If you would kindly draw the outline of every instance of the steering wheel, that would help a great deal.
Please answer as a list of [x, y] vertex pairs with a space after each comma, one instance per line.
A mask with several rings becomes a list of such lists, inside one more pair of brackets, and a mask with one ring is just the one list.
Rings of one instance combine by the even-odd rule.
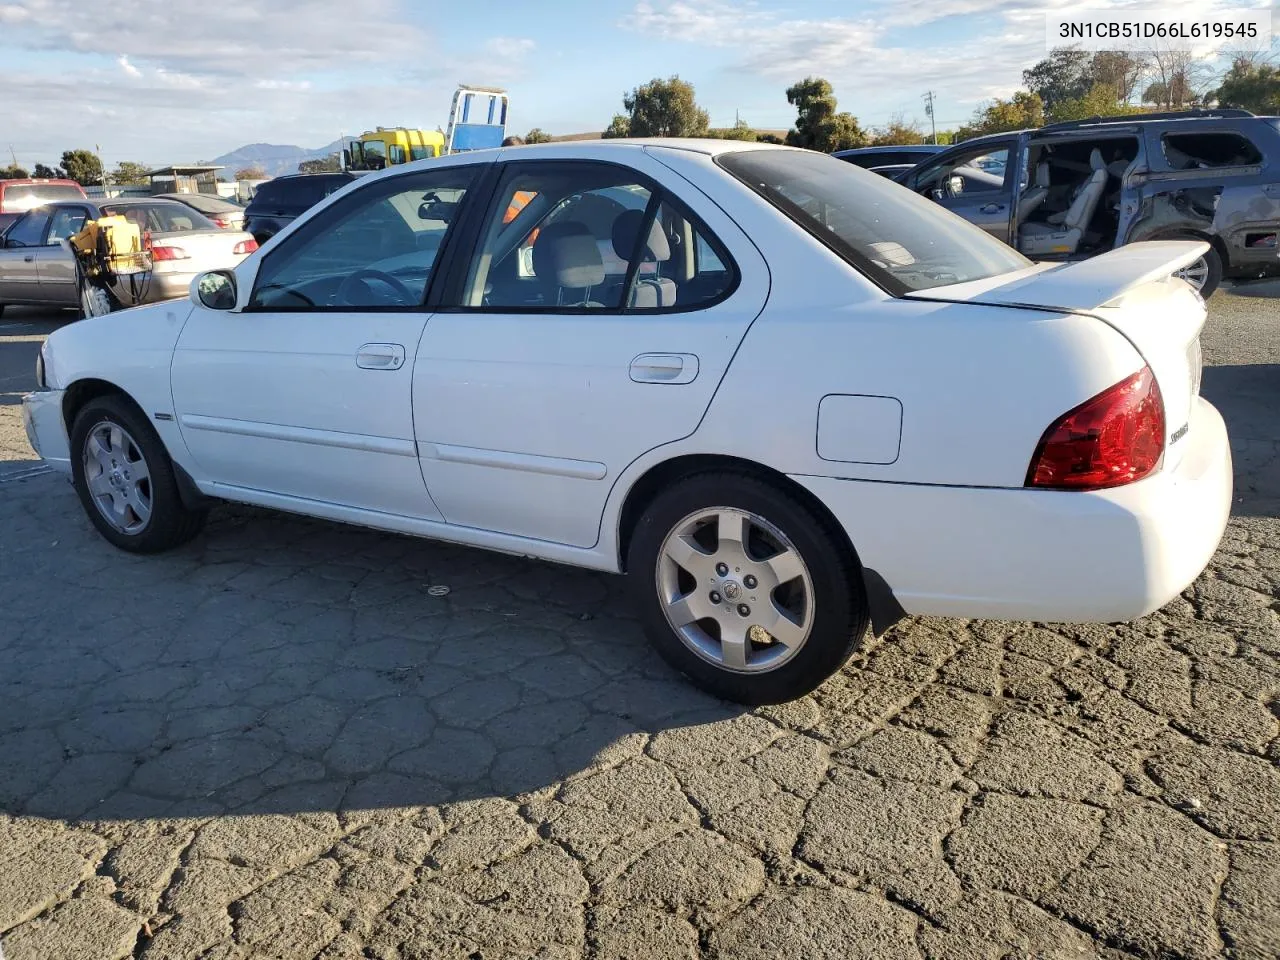
[[339, 302], [349, 305], [367, 305], [352, 303], [351, 294], [355, 292], [355, 285], [362, 282], [368, 290], [367, 280], [374, 280], [381, 281], [393, 290], [402, 300], [404, 305], [412, 305], [414, 298], [412, 292], [398, 279], [392, 275], [385, 272], [373, 269], [361, 269], [347, 276], [342, 282], [335, 295]]

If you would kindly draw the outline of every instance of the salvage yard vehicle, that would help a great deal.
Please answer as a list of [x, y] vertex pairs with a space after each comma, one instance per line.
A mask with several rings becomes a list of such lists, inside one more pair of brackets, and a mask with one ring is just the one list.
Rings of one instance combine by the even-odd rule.
[[440, 158], [360, 178], [309, 211], [242, 265], [195, 278], [189, 302], [140, 308], [56, 330], [44, 344], [23, 416], [32, 445], [47, 462], [70, 476], [89, 519], [111, 544], [140, 554], [167, 550], [196, 537], [214, 500], [229, 500], [628, 575], [645, 630], [661, 655], [713, 694], [746, 703], [781, 702], [809, 692], [840, 667], [869, 628], [880, 632], [906, 614], [1109, 623], [1144, 616], [1178, 595], [1207, 565], [1226, 526], [1232, 488], [1231, 456], [1222, 416], [1199, 396], [1204, 301], [1174, 273], [1205, 254], [1205, 242], [1137, 243], [1077, 264], [1038, 264], [937, 205], [854, 165], [812, 152], [750, 142], [681, 140], [567, 142]]
[[0, 180], [0, 232], [5, 229], [22, 214], [37, 206], [60, 200], [88, 199], [79, 182], [67, 179], [24, 178]]
[[166, 199], [128, 198], [99, 202], [86, 200], [49, 203], [25, 213], [0, 235], [0, 313], [8, 305], [31, 305], [84, 309], [75, 258], [67, 243], [87, 222], [118, 214], [136, 225], [146, 247], [151, 266], [147, 273], [119, 281], [111, 290], [118, 301], [126, 305], [158, 302], [187, 296], [193, 276], [207, 270], [234, 266], [258, 247], [249, 234], [222, 229], [188, 206]]
[[934, 200], [1036, 260], [1077, 260], [1136, 241], [1174, 239], [1207, 241], [1205, 253], [1184, 268], [1181, 275], [1208, 298], [1224, 277], [1259, 276], [1280, 270], [1280, 119], [1224, 109], [1122, 116], [1054, 124], [1039, 129], [989, 135], [964, 142], [898, 178], [903, 185]]
[[168, 199], [188, 206], [205, 216], [218, 227], [225, 229], [242, 230], [245, 219], [245, 208], [224, 198], [202, 193], [157, 194], [158, 199]]
[[244, 211], [243, 229], [250, 233], [259, 245], [263, 245], [278, 232], [311, 207], [352, 181], [355, 177], [349, 172], [286, 175], [267, 180], [259, 186]]

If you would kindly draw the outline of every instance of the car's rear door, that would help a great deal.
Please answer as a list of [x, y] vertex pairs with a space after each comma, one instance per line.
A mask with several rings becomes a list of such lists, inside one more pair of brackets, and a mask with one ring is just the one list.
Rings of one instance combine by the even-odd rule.
[[[582, 547], [594, 545], [609, 491], [627, 465], [654, 447], [683, 438], [696, 430], [743, 335], [766, 303], [768, 267], [746, 236], [715, 204], [650, 156], [635, 150], [626, 165], [553, 159], [507, 163], [469, 255], [454, 266], [449, 293], [426, 325], [414, 373], [414, 422], [424, 476], [433, 498], [450, 524]], [[520, 193], [533, 196], [522, 205], [514, 202]]]

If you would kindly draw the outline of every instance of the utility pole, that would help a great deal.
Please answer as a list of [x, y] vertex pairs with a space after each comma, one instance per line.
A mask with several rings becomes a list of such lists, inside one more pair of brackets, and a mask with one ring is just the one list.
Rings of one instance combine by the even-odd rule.
[[14, 167], [17, 167], [16, 153], [15, 152], [12, 144], [10, 144], [10, 149], [12, 162]]
[[932, 135], [931, 137], [933, 145], [937, 144], [936, 122], [934, 112], [934, 91], [928, 91], [923, 96], [926, 102], [925, 109], [926, 114], [930, 118]]

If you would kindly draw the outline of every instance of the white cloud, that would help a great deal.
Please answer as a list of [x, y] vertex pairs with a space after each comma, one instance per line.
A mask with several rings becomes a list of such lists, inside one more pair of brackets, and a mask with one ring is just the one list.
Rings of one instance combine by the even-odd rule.
[[123, 71], [130, 76], [135, 77], [141, 77], [142, 73], [138, 68], [130, 63], [127, 56], [122, 55], [116, 60]]

